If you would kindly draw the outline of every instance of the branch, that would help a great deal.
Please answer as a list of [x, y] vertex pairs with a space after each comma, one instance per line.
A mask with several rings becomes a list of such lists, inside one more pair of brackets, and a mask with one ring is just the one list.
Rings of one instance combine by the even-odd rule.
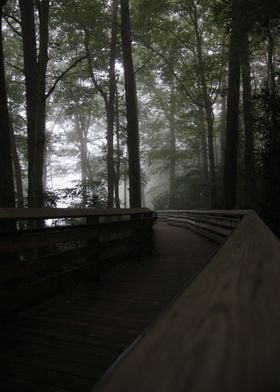
[[88, 65], [91, 78], [94, 86], [104, 100], [106, 110], [107, 110], [108, 104], [108, 98], [106, 93], [97, 81], [93, 71], [93, 65], [91, 55], [89, 48], [89, 34], [87, 30], [83, 27], [85, 35], [84, 46], [85, 46], [86, 56], [88, 61]]
[[150, 62], [152, 58], [152, 56], [150, 57], [145, 61], [144, 62], [134, 73], [135, 75], [140, 71], [146, 66], [146, 64]]
[[12, 19], [14, 21], [21, 26], [21, 21], [14, 16], [6, 13], [3, 13], [3, 15], [4, 17]]
[[202, 107], [200, 106], [204, 107], [204, 105], [203, 105], [192, 96], [182, 81], [178, 76], [175, 71], [172, 70], [172, 65], [165, 55], [162, 54], [162, 53], [155, 49], [150, 45], [149, 44], [142, 41], [142, 42], [138, 39], [138, 42], [142, 43], [144, 46], [149, 49], [156, 54], [156, 55], [164, 60], [165, 64], [167, 64], [170, 68], [175, 79], [182, 88], [185, 93], [187, 96], [191, 101], [193, 103], [197, 106]]
[[21, 73], [24, 74], [24, 70], [23, 69], [19, 67], [14, 64], [11, 63], [7, 61], [7, 63], [6, 61], [7, 65], [15, 69]]
[[17, 20], [18, 19], [14, 18], [13, 18], [9, 15], [4, 14], [3, 17], [3, 18], [7, 24], [15, 34], [21, 37], [22, 37], [22, 36], [21, 32], [17, 30], [9, 20], [9, 18], [13, 19], [14, 20], [16, 19], [17, 22], [20, 24], [21, 24], [21, 22]]
[[85, 55], [78, 59], [72, 64], [64, 71], [60, 74], [60, 75], [55, 81], [53, 85], [45, 96], [45, 100], [46, 99], [52, 94], [60, 80], [72, 69], [77, 66], [80, 62], [87, 58], [87, 55]]

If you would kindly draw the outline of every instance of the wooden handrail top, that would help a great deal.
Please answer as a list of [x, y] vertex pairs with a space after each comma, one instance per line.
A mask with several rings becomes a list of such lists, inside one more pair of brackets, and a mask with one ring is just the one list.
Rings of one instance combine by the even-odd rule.
[[74, 218], [96, 216], [114, 216], [129, 215], [146, 214], [150, 214], [153, 212], [146, 208], [124, 209], [108, 209], [78, 208], [0, 208], [0, 220], [7, 219], [15, 220], [38, 219], [66, 218]]
[[[43, 300], [60, 294], [64, 291], [91, 277], [95, 277], [111, 269], [119, 262], [132, 261], [142, 255], [149, 254], [153, 248], [153, 226], [155, 219], [152, 211], [147, 209], [31, 209], [5, 209], [0, 209], [0, 224], [12, 223], [13, 227], [4, 228], [0, 235], [0, 316], [26, 308]], [[62, 218], [62, 222], [52, 222], [52, 226], [36, 226], [41, 220]], [[72, 218], [83, 218], [75, 222]]]
[[171, 392], [194, 391], [198, 392], [263, 391], [280, 391], [280, 308], [279, 304], [280, 288], [280, 242], [253, 211], [246, 214], [225, 243], [193, 282], [174, 302], [112, 368], [93, 391], [104, 392], [123, 391], [146, 392], [158, 391]]
[[253, 212], [250, 210], [160, 210], [156, 212], [158, 219], [166, 222], [171, 225], [187, 228], [217, 243], [222, 243], [231, 233], [243, 218]]
[[244, 216], [252, 212], [252, 210], [157, 210], [156, 212], [160, 214], [179, 213], [190, 213], [196, 215], [212, 215], [217, 217], [218, 216], [230, 217], [234, 218], [235, 217], [239, 218]]

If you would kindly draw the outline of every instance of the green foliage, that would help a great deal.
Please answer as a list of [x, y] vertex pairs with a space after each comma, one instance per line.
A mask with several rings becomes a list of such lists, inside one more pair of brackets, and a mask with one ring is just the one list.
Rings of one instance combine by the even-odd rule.
[[102, 208], [106, 207], [106, 199], [107, 195], [106, 188], [104, 181], [100, 180], [89, 180], [85, 181], [81, 181], [74, 183], [73, 187], [66, 188], [55, 191], [49, 191], [45, 192], [45, 207], [56, 207], [60, 203], [65, 204], [69, 207], [82, 208]]
[[153, 206], [154, 210], [163, 210], [168, 209], [168, 192], [165, 192], [158, 194], [152, 201]]
[[[227, 51], [227, 35], [230, 29], [232, 0], [162, 0], [130, 0], [132, 21], [134, 59], [138, 91], [141, 139], [141, 161], [146, 173], [142, 176], [149, 179], [148, 190], [154, 188], [154, 208], [166, 208], [168, 204], [168, 180], [171, 152], [170, 122], [174, 121], [176, 152], [175, 204], [179, 208], [207, 208], [209, 204], [209, 185], [203, 171], [203, 137], [207, 125], [201, 115], [203, 104], [202, 78], [197, 49], [197, 39], [201, 40], [204, 72], [206, 81], [206, 92], [215, 114], [214, 127], [217, 160], [216, 165], [218, 191], [221, 187], [222, 175], [219, 126], [221, 114], [221, 77], [225, 70]], [[45, 192], [45, 205], [54, 207], [60, 203], [83, 206], [103, 206], [106, 198], [105, 186], [106, 168], [106, 116], [103, 99], [92, 82], [88, 61], [84, 59], [58, 82], [54, 91], [48, 100], [47, 114], [48, 118], [47, 149], [46, 153], [49, 173], [55, 178], [76, 175], [81, 171], [80, 162], [84, 146], [89, 180], [85, 183], [79, 182], [65, 191]], [[280, 176], [278, 138], [272, 140], [271, 135], [278, 134], [279, 96], [273, 102], [270, 91], [263, 89], [267, 78], [267, 29], [269, 19], [272, 27], [275, 43], [275, 64], [279, 58], [279, 34], [280, 2], [273, 0], [240, 0], [240, 21], [246, 20], [246, 29], [250, 30], [252, 74], [256, 96], [255, 109], [257, 116], [257, 156], [260, 209], [272, 219], [280, 197], [278, 186]], [[50, 2], [50, 33], [49, 60], [47, 76], [47, 92], [69, 66], [85, 54], [85, 44], [87, 41], [92, 63], [92, 68], [97, 84], [108, 95], [108, 72], [111, 25], [111, 0], [59, 0]], [[27, 166], [27, 146], [22, 46], [21, 37], [15, 32], [20, 30], [18, 0], [9, 0], [4, 8], [9, 22], [4, 21], [4, 44], [9, 106], [12, 115], [18, 149], [25, 183]], [[124, 90], [120, 43], [117, 44], [120, 135], [120, 174], [127, 165], [125, 107], [123, 97]], [[243, 137], [241, 129], [239, 169], [244, 170]], [[197, 37], [194, 25], [196, 11], [199, 29]], [[240, 206], [243, 199], [244, 188], [240, 187]], [[173, 116], [171, 101], [172, 93], [175, 102]], [[115, 151], [115, 163], [119, 159]]]
[[280, 207], [279, 203], [280, 197], [280, 184], [279, 180], [280, 176], [280, 88], [277, 96], [272, 96], [268, 90], [264, 90], [259, 94], [255, 96], [256, 106], [258, 111], [258, 115], [256, 121], [260, 139], [260, 143], [257, 150], [257, 158], [259, 191], [258, 208], [261, 214], [264, 218], [276, 232], [280, 233]]

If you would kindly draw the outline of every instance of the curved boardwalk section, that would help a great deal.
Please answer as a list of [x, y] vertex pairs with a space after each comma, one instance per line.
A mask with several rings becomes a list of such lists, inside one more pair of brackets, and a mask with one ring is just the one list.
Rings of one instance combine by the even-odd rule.
[[252, 210], [244, 213], [240, 222], [227, 240], [193, 282], [166, 310], [139, 340], [126, 353], [105, 376], [94, 390], [100, 392], [130, 391], [137, 392], [150, 392], [154, 391], [167, 392], [273, 392], [280, 391], [280, 309], [279, 304], [280, 288], [280, 245], [279, 241]]
[[217, 245], [183, 228], [171, 227], [163, 222], [155, 226], [156, 254], [152, 257], [147, 257], [127, 265], [110, 276], [103, 277], [100, 281], [89, 283], [64, 296], [47, 301], [40, 305], [19, 313], [12, 319], [2, 319], [0, 326], [0, 392], [54, 391], [58, 392], [67, 391], [79, 392], [89, 390], [120, 355], [157, 317], [166, 306], [201, 270], [217, 249]]

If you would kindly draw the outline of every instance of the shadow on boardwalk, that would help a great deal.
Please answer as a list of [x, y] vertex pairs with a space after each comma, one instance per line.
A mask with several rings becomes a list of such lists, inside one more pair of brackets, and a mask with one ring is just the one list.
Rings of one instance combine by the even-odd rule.
[[16, 315], [14, 319], [1, 322], [0, 337], [0, 392], [63, 391], [72, 391], [76, 392], [89, 390], [119, 356], [153, 321], [168, 304], [200, 271], [217, 249], [217, 245], [185, 229], [168, 226], [161, 222], [155, 228], [156, 251], [154, 256], [135, 262], [123, 269], [91, 285], [87, 285], [63, 296], [44, 303]]

